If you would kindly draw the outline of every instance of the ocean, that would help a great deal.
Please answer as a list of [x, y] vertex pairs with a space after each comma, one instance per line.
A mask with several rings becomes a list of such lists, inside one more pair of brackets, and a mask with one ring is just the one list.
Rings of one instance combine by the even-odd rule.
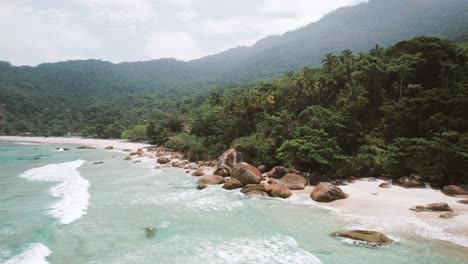
[[[236, 263], [331, 263], [336, 264], [379, 263], [383, 264], [410, 263], [435, 263], [454, 264], [467, 263], [468, 250], [456, 241], [444, 241], [433, 239], [436, 234], [429, 228], [423, 230], [432, 234], [424, 236], [389, 228], [386, 233], [397, 242], [388, 246], [373, 248], [355, 245], [350, 241], [333, 238], [329, 234], [337, 230], [359, 227], [365, 227], [365, 221], [344, 216], [338, 212], [310, 204], [300, 204], [294, 197], [284, 200], [273, 198], [245, 197], [237, 190], [227, 191], [218, 186], [213, 186], [201, 191], [196, 189], [196, 178], [179, 169], [154, 169], [155, 161], [147, 159], [135, 164], [123, 160], [126, 154], [116, 151], [90, 150], [78, 150], [74, 145], [57, 145], [5, 142], [0, 142], [0, 263], [10, 264], [75, 263]], [[144, 229], [148, 227], [153, 227], [157, 230], [154, 237], [147, 237]], [[374, 224], [383, 228], [393, 226], [392, 222]], [[67, 146], [71, 151], [56, 150]]]

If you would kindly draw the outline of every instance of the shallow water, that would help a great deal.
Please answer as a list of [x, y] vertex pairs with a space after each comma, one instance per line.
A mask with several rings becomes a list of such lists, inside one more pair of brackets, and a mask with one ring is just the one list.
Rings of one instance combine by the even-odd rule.
[[[0, 240], [0, 263], [274, 263], [464, 263], [468, 256], [467, 249], [451, 243], [434, 240], [389, 228], [387, 233], [399, 242], [386, 247], [378, 248], [359, 247], [328, 236], [331, 232], [356, 226], [366, 225], [366, 221], [348, 218], [338, 213], [308, 205], [295, 204], [294, 197], [286, 200], [256, 197], [246, 198], [237, 191], [226, 191], [215, 185], [201, 191], [195, 189], [196, 178], [174, 169], [154, 170], [154, 161], [147, 160], [137, 164], [122, 160], [125, 154], [95, 150], [78, 150], [71, 146], [39, 145], [23, 145], [0, 142]], [[145, 237], [144, 227], [157, 227], [157, 234], [151, 238]], [[56, 152], [56, 147], [71, 147], [70, 152]], [[393, 223], [382, 223], [381, 228], [385, 229]], [[93, 165], [95, 161], [103, 161], [103, 164]]]

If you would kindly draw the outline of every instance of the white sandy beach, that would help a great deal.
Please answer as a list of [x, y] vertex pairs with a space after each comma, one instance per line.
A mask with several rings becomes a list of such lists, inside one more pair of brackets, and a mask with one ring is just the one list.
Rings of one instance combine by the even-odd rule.
[[[302, 202], [318, 204], [319, 206], [330, 209], [350, 219], [354, 224], [354, 228], [370, 229], [381, 231], [385, 233], [412, 233], [417, 234], [425, 238], [441, 240], [452, 242], [464, 247], [468, 247], [468, 205], [459, 203], [456, 201], [468, 198], [468, 196], [451, 197], [444, 195], [441, 191], [428, 188], [420, 188], [408, 189], [394, 185], [387, 189], [378, 187], [378, 185], [385, 181], [379, 180], [372, 182], [359, 180], [346, 186], [339, 186], [343, 191], [349, 195], [348, 199], [339, 200], [329, 203], [321, 203], [311, 202], [310, 194], [313, 190], [313, 186], [309, 186], [303, 191], [293, 191]], [[409, 209], [413, 206], [439, 202], [444, 202], [448, 204], [457, 215], [451, 219], [439, 218], [440, 212], [415, 212]]]
[[73, 144], [87, 146], [96, 148], [103, 149], [109, 146], [113, 146], [114, 148], [122, 150], [125, 149], [130, 149], [135, 152], [139, 148], [149, 146], [148, 144], [127, 142], [123, 140], [109, 139], [91, 139], [72, 137], [33, 137], [11, 136], [0, 136], [0, 140], [8, 141], [27, 142], [34, 143], [57, 144]]

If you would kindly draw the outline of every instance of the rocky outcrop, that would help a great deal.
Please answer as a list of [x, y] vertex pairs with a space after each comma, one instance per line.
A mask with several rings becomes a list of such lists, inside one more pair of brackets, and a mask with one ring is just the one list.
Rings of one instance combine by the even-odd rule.
[[467, 193], [464, 189], [459, 186], [455, 185], [449, 185], [442, 188], [442, 192], [446, 195], [451, 196], [462, 195], [466, 195]]
[[232, 168], [233, 167], [237, 164], [239, 160], [238, 153], [235, 149], [228, 149], [219, 157], [218, 162], [218, 166], [225, 165]]
[[329, 183], [324, 183], [322, 182], [315, 186], [310, 196], [314, 201], [321, 202], [331, 202], [340, 199], [344, 199], [348, 197], [349, 195], [343, 192], [340, 188]]
[[160, 164], [166, 164], [170, 162], [170, 159], [167, 157], [161, 157], [157, 159], [157, 162]]
[[387, 183], [382, 183], [378, 185], [378, 187], [383, 188], [391, 188], [391, 184]]
[[268, 173], [268, 175], [270, 178], [279, 179], [286, 175], [286, 174], [290, 172], [290, 170], [284, 167], [280, 166], [274, 166]]
[[394, 181], [393, 184], [399, 185], [406, 188], [412, 188], [425, 187], [422, 177], [415, 175], [409, 175], [411, 176], [402, 177]]
[[243, 187], [243, 184], [238, 180], [233, 178], [230, 178], [226, 179], [224, 184], [222, 188], [226, 189], [227, 190], [231, 190], [241, 188]]
[[233, 169], [230, 176], [240, 181], [243, 185], [254, 184], [258, 184], [261, 182], [262, 178], [261, 172], [258, 169], [251, 165], [247, 163], [242, 162], [236, 164]]
[[265, 192], [271, 197], [287, 198], [291, 196], [292, 194], [292, 192], [285, 186], [281, 184], [275, 184], [273, 185], [266, 185], [264, 188]]
[[241, 188], [241, 193], [243, 193], [246, 195], [253, 195], [270, 196], [266, 193], [265, 189], [265, 185], [255, 184], [249, 184]]
[[298, 174], [288, 173], [282, 177], [278, 182], [284, 185], [291, 190], [303, 190], [307, 184], [307, 180], [302, 176]]
[[214, 175], [222, 176], [223, 177], [229, 177], [231, 173], [232, 169], [229, 167], [225, 165], [221, 165], [217, 167], [214, 172]]
[[385, 235], [381, 233], [375, 231], [361, 230], [350, 230], [348, 231], [338, 231], [331, 234], [331, 236], [336, 237], [348, 238], [360, 242], [358, 241], [363, 242], [367, 245], [372, 246], [378, 246], [390, 244], [394, 241]]
[[198, 169], [199, 170], [194, 171], [192, 174], [192, 176], [203, 176], [204, 174], [204, 172], [203, 171]]
[[264, 173], [266, 171], [267, 167], [264, 165], [261, 165], [257, 166], [257, 169], [262, 173]]
[[452, 210], [447, 203], [432, 203], [430, 204], [424, 205], [420, 205], [410, 208], [410, 210], [412, 210], [416, 212], [430, 211], [441, 212], [445, 212], [452, 211]]

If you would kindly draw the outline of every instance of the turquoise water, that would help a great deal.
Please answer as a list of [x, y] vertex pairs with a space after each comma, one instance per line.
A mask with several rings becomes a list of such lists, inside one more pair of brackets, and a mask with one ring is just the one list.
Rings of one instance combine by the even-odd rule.
[[[224, 191], [217, 185], [201, 191], [195, 189], [197, 179], [175, 169], [154, 170], [154, 161], [147, 160], [137, 164], [123, 161], [123, 153], [95, 150], [77, 150], [72, 146], [34, 145], [0, 142], [0, 263], [230, 263], [439, 263], [466, 263], [468, 255], [467, 249], [454, 244], [396, 232], [388, 234], [399, 241], [384, 248], [369, 248], [356, 246], [328, 236], [333, 231], [349, 228], [357, 223], [345, 218], [334, 212], [308, 205], [296, 204], [294, 198], [286, 200], [254, 197], [246, 198], [237, 191]], [[157, 235], [152, 238], [146, 238], [144, 227], [157, 227]], [[68, 147], [73, 150], [66, 152], [54, 151], [58, 147]], [[103, 161], [103, 164], [93, 165], [95, 161]]]

